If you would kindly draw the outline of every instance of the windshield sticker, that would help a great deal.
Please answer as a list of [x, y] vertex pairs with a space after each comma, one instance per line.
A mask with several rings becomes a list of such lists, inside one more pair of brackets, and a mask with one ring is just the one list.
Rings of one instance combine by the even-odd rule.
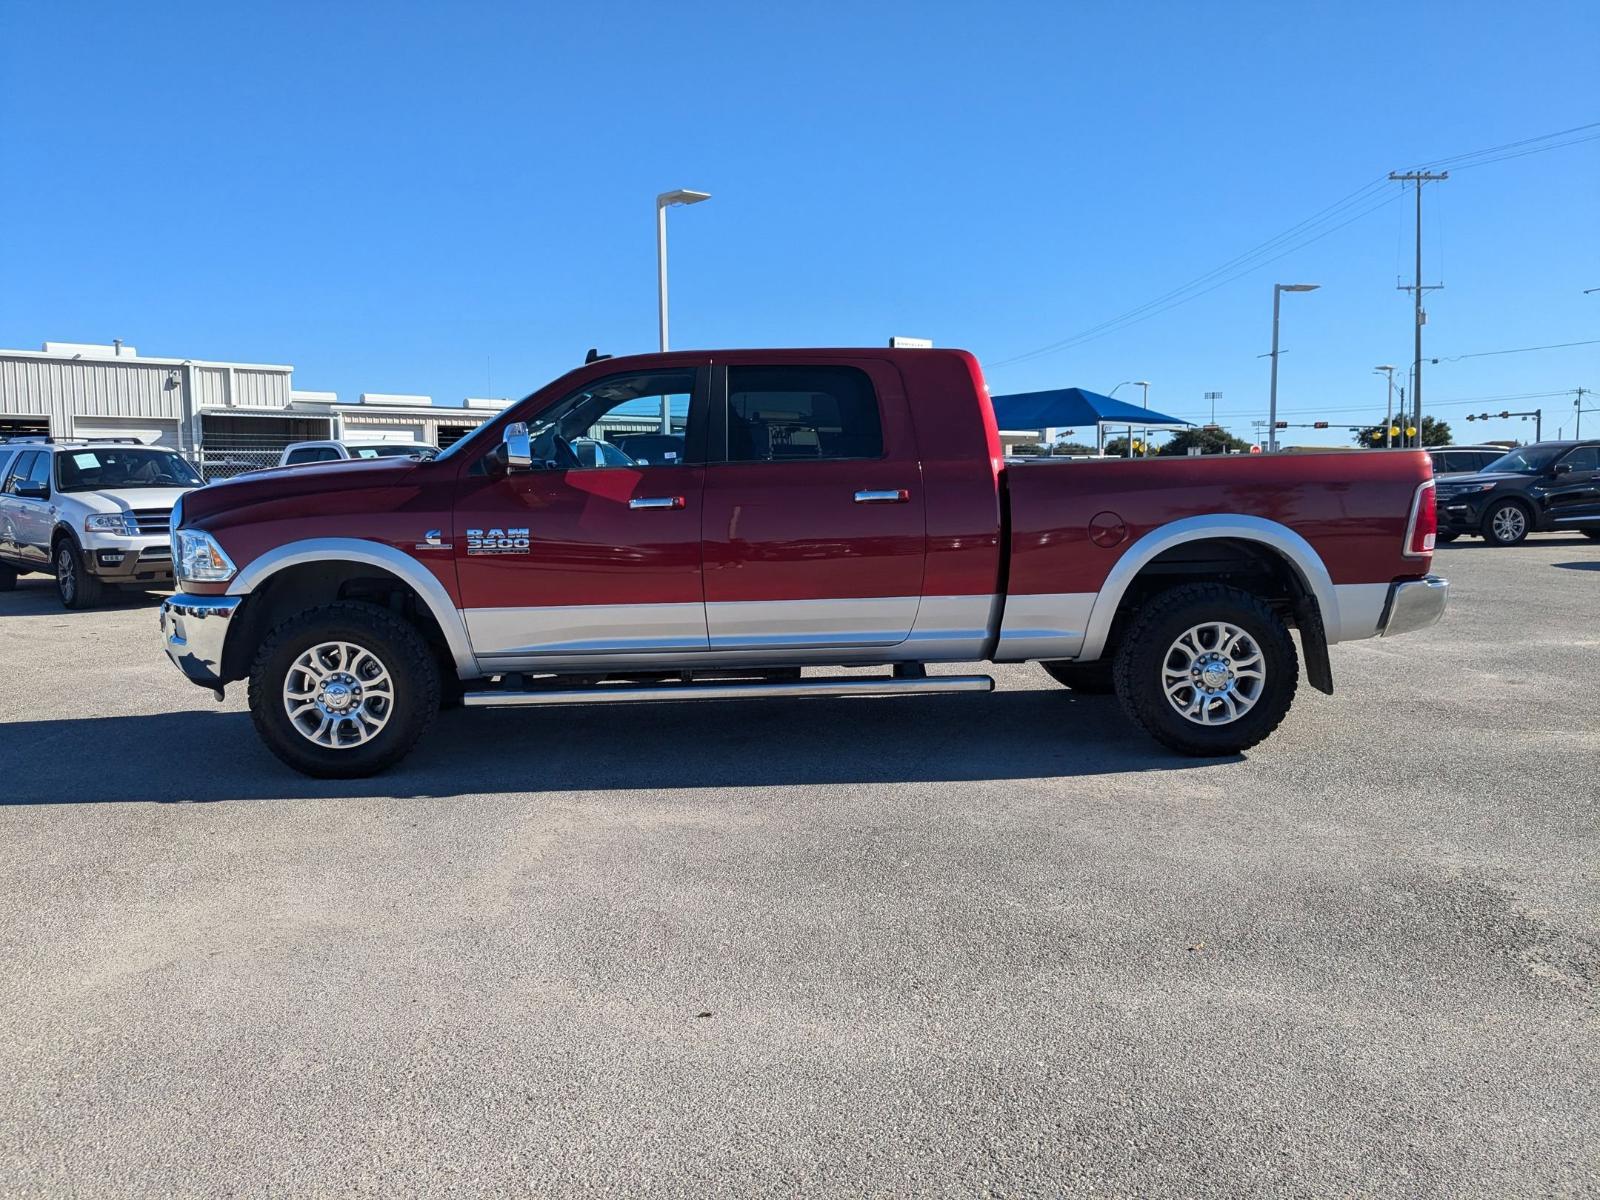
[[92, 469], [100, 466], [98, 456], [91, 452], [75, 452], [72, 457], [75, 466], [85, 469]]

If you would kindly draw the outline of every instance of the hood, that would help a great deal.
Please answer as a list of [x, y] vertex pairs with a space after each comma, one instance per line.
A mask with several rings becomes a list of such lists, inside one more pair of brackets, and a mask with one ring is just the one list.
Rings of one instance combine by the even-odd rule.
[[180, 497], [195, 489], [173, 487], [169, 488], [111, 488], [95, 491], [68, 492], [63, 494], [63, 499], [69, 498], [95, 513], [118, 513], [128, 510], [170, 510]]
[[1460, 472], [1446, 474], [1436, 477], [1436, 486], [1442, 490], [1468, 484], [1496, 483], [1512, 480], [1525, 480], [1532, 476], [1515, 472]]
[[222, 510], [352, 488], [382, 487], [398, 483], [417, 469], [431, 464], [405, 458], [341, 460], [254, 471], [212, 483], [185, 496], [185, 521], [198, 520]]

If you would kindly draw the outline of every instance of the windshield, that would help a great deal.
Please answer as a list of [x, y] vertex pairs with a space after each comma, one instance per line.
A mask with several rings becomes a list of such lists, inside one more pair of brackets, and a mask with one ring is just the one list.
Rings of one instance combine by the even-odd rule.
[[57, 488], [59, 492], [80, 492], [119, 488], [191, 488], [201, 486], [203, 481], [189, 464], [176, 453], [165, 449], [101, 448], [64, 451], [56, 456]]
[[1494, 460], [1481, 468], [1482, 472], [1504, 472], [1526, 474], [1538, 474], [1549, 468], [1566, 450], [1567, 446], [1542, 446], [1534, 445], [1514, 450]]

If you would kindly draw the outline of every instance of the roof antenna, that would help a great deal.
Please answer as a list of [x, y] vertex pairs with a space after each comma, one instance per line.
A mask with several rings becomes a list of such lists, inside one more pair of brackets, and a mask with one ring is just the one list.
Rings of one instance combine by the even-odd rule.
[[609, 354], [601, 354], [596, 347], [591, 347], [587, 352], [585, 360], [585, 365], [587, 365], [614, 357]]

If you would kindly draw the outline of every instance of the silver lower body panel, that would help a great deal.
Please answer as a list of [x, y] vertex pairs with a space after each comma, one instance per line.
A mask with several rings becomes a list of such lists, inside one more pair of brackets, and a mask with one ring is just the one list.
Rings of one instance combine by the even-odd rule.
[[717, 682], [650, 685], [614, 684], [572, 689], [467, 692], [462, 703], [468, 707], [510, 707], [556, 705], [586, 705], [678, 700], [725, 700], [790, 697], [918, 695], [993, 691], [994, 681], [990, 676], [966, 675], [904, 679], [888, 677], [852, 677], [774, 682]]

